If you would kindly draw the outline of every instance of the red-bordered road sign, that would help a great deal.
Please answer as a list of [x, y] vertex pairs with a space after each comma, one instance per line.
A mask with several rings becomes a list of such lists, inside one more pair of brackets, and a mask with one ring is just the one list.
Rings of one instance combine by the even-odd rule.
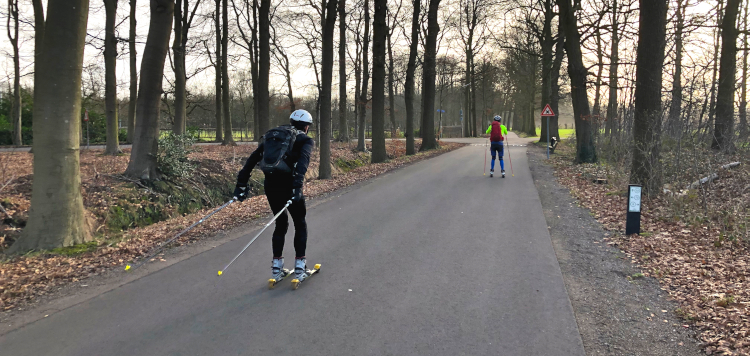
[[554, 112], [552, 110], [549, 104], [547, 104], [544, 108], [541, 113], [541, 116], [544, 117], [550, 116], [551, 117], [555, 116]]

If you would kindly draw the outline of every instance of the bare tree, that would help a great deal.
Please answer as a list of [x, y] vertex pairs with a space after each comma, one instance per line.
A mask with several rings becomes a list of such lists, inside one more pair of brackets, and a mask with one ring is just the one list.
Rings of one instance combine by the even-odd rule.
[[389, 23], [387, 25], [388, 30], [387, 35], [387, 45], [386, 45], [388, 57], [388, 81], [389, 103], [389, 114], [391, 126], [391, 138], [395, 140], [397, 132], [395, 101], [394, 78], [395, 67], [394, 69], [393, 46], [393, 36], [397, 27], [397, 23], [402, 4], [402, 0], [399, 0], [396, 11], [392, 11], [387, 8], [387, 19]]
[[334, 60], [333, 43], [334, 31], [336, 26], [337, 4], [337, 0], [327, 0], [323, 9], [322, 20], [323, 26], [321, 71], [322, 77], [322, 87], [320, 93], [320, 158], [319, 179], [331, 179], [331, 155], [330, 144], [332, 136], [331, 133], [331, 100], [333, 65]]
[[711, 148], [719, 150], [725, 153], [731, 153], [735, 152], [734, 139], [734, 101], [736, 66], [737, 40], [739, 32], [736, 26], [736, 22], [739, 9], [740, 0], [727, 0], [726, 7], [722, 24], [722, 31], [721, 40], [722, 46], [718, 89], [716, 107], [716, 113], [714, 133]]
[[372, 89], [372, 154], [371, 159], [373, 163], [385, 162], [386, 158], [384, 127], [385, 115], [385, 75], [386, 39], [388, 30], [386, 22], [387, 0], [374, 0], [373, 39], [373, 66]]
[[174, 101], [175, 111], [172, 131], [177, 134], [184, 134], [186, 131], [186, 123], [187, 97], [186, 87], [187, 83], [186, 62], [186, 53], [188, 38], [188, 33], [192, 25], [192, 23], [201, 0], [196, 0], [192, 11], [190, 11], [189, 0], [176, 0], [174, 18], [174, 35], [173, 46], [175, 85]]
[[228, 0], [223, 0], [222, 19], [223, 19], [222, 30], [222, 58], [221, 62], [222, 66], [222, 94], [223, 118], [223, 123], [224, 135], [222, 145], [236, 145], [233, 138], [231, 116], [230, 93], [229, 84], [230, 86], [228, 71], [228, 37], [229, 39], [228, 30], [229, 26], [228, 15]]
[[222, 0], [215, 0], [215, 13], [214, 20], [216, 46], [214, 66], [215, 78], [215, 111], [216, 133], [216, 142], [223, 142], [223, 134], [224, 134], [222, 110], [223, 107], [222, 102], [222, 90], [223, 92], [222, 79], [223, 76], [222, 71], [223, 66], [222, 61], [222, 39], [221, 24], [222, 20], [221, 15], [222, 5]]
[[571, 81], [571, 94], [573, 103], [577, 145], [576, 161], [579, 163], [588, 163], [597, 161], [597, 157], [593, 138], [592, 123], [586, 88], [586, 84], [587, 70], [583, 63], [580, 41], [580, 35], [578, 31], [577, 22], [570, 0], [557, 0], [560, 13], [560, 18], [566, 39], [565, 45], [568, 61], [568, 71]]
[[619, 13], [618, 0], [612, 0], [611, 11], [611, 30], [610, 53], [608, 100], [605, 127], [605, 133], [611, 136], [615, 123], [618, 119], [618, 83], [619, 53], [619, 26], [618, 21]]
[[159, 128], [159, 110], [165, 61], [169, 46], [174, 8], [174, 2], [170, 0], [150, 0], [151, 16], [148, 35], [143, 57], [141, 63], [141, 79], [137, 103], [136, 134], [128, 166], [124, 175], [146, 180], [158, 179], [159, 175], [156, 158], [158, 148]]
[[136, 10], [137, 4], [136, 0], [130, 0], [129, 36], [128, 45], [129, 43], [129, 59], [130, 71], [129, 96], [127, 130], [127, 141], [131, 143], [134, 141], [135, 127], [136, 111], [138, 79], [137, 66], [136, 39]]
[[357, 149], [360, 151], [366, 151], [365, 137], [366, 119], [366, 105], [368, 101], [368, 96], [369, 68], [369, 59], [370, 25], [369, 4], [369, 0], [363, 0], [364, 5], [364, 17], [365, 21], [364, 28], [362, 58], [362, 64], [361, 68], [363, 75], [360, 92], [360, 96], [358, 100], [359, 130], [358, 135], [358, 145]]
[[119, 142], [117, 86], [116, 74], [117, 46], [117, 39], [115, 33], [117, 0], [104, 0], [106, 16], [105, 35], [105, 48], [104, 52], [105, 64], [105, 96], [107, 123], [106, 132], [106, 142], [105, 155], [116, 155], [120, 153]]
[[287, 86], [287, 97], [289, 101], [290, 112], [294, 112], [296, 109], [293, 92], [292, 83], [290, 61], [288, 55], [287, 55], [283, 45], [279, 43], [279, 36], [276, 32], [276, 28], [273, 21], [271, 21], [271, 42], [273, 46], [273, 50], [272, 53], [276, 61], [284, 74]]
[[416, 61], [418, 48], [419, 26], [419, 20], [421, 12], [421, 0], [412, 0], [413, 8], [412, 24], [409, 51], [409, 56], [404, 87], [404, 92], [406, 111], [406, 129], [405, 133], [406, 143], [406, 154], [409, 155], [415, 154], [414, 129], [414, 111], [413, 104], [414, 98]]
[[631, 182], [643, 185], [649, 193], [658, 193], [660, 186], [660, 171], [659, 166], [661, 125], [662, 119], [661, 104], [662, 72], [666, 42], [666, 31], [668, 0], [640, 0], [639, 36], [636, 63], [635, 115], [633, 125], [635, 148], [634, 146], [631, 174]]
[[744, 36], [743, 45], [742, 68], [743, 66], [741, 84], [740, 86], [741, 90], [739, 112], [739, 124], [740, 140], [747, 140], [749, 134], [747, 116], [747, 103], [748, 69], [748, 55], [750, 51], [750, 43], [748, 42], [749, 28], [748, 22], [749, 18], [748, 15], [750, 6], [746, 5], [744, 7], [744, 31], [743, 29]]
[[[11, 118], [13, 126], [13, 144], [18, 146], [22, 145], [22, 125], [21, 120], [22, 106], [20, 82], [20, 73], [19, 36], [19, 15], [18, 0], [8, 0], [7, 34], [13, 49], [13, 57], [14, 75], [13, 88], [12, 113]], [[11, 20], [14, 22], [11, 27]]]
[[43, 250], [92, 241], [91, 227], [87, 222], [81, 192], [79, 151], [82, 67], [88, 12], [88, 0], [71, 0], [67, 1], [50, 1], [47, 8], [49, 16], [44, 26], [37, 28], [36, 36], [42, 36], [41, 45], [34, 51], [39, 51], [41, 61], [35, 63], [35, 83], [40, 84], [35, 90], [34, 117], [49, 119], [34, 124], [34, 177], [28, 223], [23, 231], [20, 239], [13, 244], [9, 252], [16, 253], [32, 250]]
[[667, 134], [673, 137], [678, 137], [682, 132], [681, 128], [682, 106], [683, 101], [682, 74], [683, 38], [683, 34], [685, 25], [684, 20], [686, 8], [688, 4], [688, 0], [677, 0], [675, 32], [675, 55], [674, 72], [672, 80], [672, 95], [666, 127]]
[[425, 40], [425, 51], [423, 69], [423, 80], [422, 84], [423, 98], [422, 122], [423, 140], [419, 151], [424, 151], [437, 148], [437, 142], [435, 138], [434, 121], [435, 108], [434, 110], [435, 96], [436, 62], [437, 38], [440, 28], [438, 21], [438, 11], [440, 0], [430, 0], [428, 11], [428, 31]]
[[258, 45], [259, 49], [258, 64], [258, 90], [254, 94], [257, 98], [257, 105], [258, 109], [256, 119], [258, 122], [258, 130], [261, 135], [269, 130], [269, 87], [270, 65], [270, 0], [260, 0], [260, 5], [258, 13], [258, 30], [259, 36]]
[[347, 120], [347, 86], [346, 63], [346, 7], [346, 0], [339, 0], [339, 85], [339, 133], [338, 140], [342, 142], [349, 142], [349, 130]]

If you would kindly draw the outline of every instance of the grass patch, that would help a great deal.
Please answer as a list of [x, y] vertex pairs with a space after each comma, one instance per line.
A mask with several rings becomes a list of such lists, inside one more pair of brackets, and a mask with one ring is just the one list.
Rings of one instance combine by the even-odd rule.
[[92, 242], [65, 247], [57, 248], [50, 251], [51, 253], [70, 257], [79, 255], [84, 253], [96, 251], [98, 245], [97, 241], [90, 241]]

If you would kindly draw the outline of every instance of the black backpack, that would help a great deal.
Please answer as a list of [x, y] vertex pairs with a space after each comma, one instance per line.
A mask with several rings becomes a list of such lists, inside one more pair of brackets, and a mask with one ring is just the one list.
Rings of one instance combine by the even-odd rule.
[[294, 145], [298, 132], [293, 126], [281, 126], [270, 130], [263, 136], [263, 142], [264, 148], [263, 157], [259, 164], [260, 169], [266, 174], [281, 173], [290, 173], [292, 168], [286, 161]]

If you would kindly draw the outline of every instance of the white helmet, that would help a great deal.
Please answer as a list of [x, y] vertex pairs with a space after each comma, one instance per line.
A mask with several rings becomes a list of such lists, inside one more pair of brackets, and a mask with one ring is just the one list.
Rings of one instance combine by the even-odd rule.
[[499, 123], [502, 119], [501, 116], [497, 115], [495, 116], [494, 117], [494, 121], [498, 121]]
[[312, 124], [313, 123], [313, 119], [311, 115], [308, 111], [300, 109], [298, 109], [293, 112], [290, 116], [290, 120], [293, 122], [300, 122], [308, 124]]

